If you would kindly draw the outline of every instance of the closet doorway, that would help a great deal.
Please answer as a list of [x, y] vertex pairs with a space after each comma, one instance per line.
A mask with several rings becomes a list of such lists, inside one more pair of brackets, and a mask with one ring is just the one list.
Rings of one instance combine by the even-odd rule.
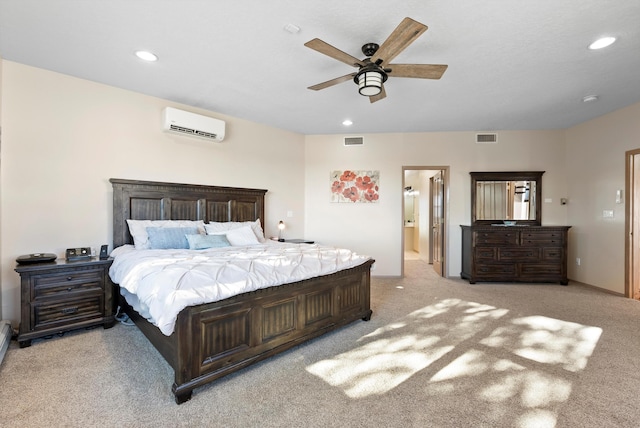
[[447, 251], [448, 234], [447, 230], [448, 216], [448, 196], [449, 166], [403, 166], [402, 235], [402, 253], [401, 276], [404, 276], [404, 263], [409, 260], [420, 260], [432, 265], [435, 272], [440, 276], [447, 277]]

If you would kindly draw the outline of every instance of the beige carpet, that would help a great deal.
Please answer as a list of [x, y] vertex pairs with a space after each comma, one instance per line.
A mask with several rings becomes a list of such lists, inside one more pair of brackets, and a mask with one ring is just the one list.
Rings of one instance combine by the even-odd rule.
[[373, 278], [371, 322], [358, 322], [194, 391], [192, 401], [176, 406], [170, 393], [173, 376], [170, 368], [136, 328], [118, 325], [111, 329], [84, 330], [45, 340], [36, 340], [30, 348], [19, 349], [13, 341], [0, 368], [0, 427], [461, 427], [640, 427], [640, 303], [577, 285], [475, 284], [438, 278], [424, 261], [407, 261], [404, 279]]

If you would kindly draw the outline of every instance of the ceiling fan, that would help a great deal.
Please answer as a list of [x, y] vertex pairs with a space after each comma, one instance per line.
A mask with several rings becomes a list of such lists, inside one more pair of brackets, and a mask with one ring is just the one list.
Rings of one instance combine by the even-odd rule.
[[368, 43], [362, 46], [362, 52], [367, 58], [361, 60], [350, 55], [317, 38], [305, 43], [306, 46], [328, 56], [352, 66], [357, 67], [358, 71], [308, 87], [313, 90], [321, 90], [352, 79], [359, 87], [359, 93], [364, 96], [368, 96], [371, 103], [378, 101], [386, 97], [385, 89], [383, 85], [388, 77], [399, 77], [433, 79], [440, 79], [448, 66], [431, 64], [395, 64], [389, 63], [422, 34], [426, 31], [428, 27], [410, 18], [406, 17], [382, 44]]

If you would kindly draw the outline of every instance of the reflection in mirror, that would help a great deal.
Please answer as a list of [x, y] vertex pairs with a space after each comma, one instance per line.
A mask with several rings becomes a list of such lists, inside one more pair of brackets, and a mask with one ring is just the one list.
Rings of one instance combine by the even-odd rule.
[[535, 195], [536, 187], [536, 181], [480, 181], [476, 183], [476, 220], [536, 220], [536, 200], [530, 196]]
[[415, 221], [415, 197], [418, 193], [410, 187], [405, 188], [404, 197], [404, 222], [405, 226], [414, 225]]
[[545, 171], [518, 171], [514, 172], [471, 172], [471, 203], [472, 225], [495, 224], [501, 224], [505, 221], [515, 221], [517, 225], [541, 225], [542, 176]]

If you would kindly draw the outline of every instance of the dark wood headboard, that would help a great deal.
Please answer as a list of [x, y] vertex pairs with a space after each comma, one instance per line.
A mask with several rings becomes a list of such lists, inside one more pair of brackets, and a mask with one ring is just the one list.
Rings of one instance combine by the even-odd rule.
[[117, 179], [111, 178], [113, 190], [113, 248], [133, 243], [126, 221], [127, 219], [144, 220], [196, 220], [225, 222], [230, 221], [251, 221], [260, 219], [264, 228], [264, 196], [268, 190], [184, 184]]

